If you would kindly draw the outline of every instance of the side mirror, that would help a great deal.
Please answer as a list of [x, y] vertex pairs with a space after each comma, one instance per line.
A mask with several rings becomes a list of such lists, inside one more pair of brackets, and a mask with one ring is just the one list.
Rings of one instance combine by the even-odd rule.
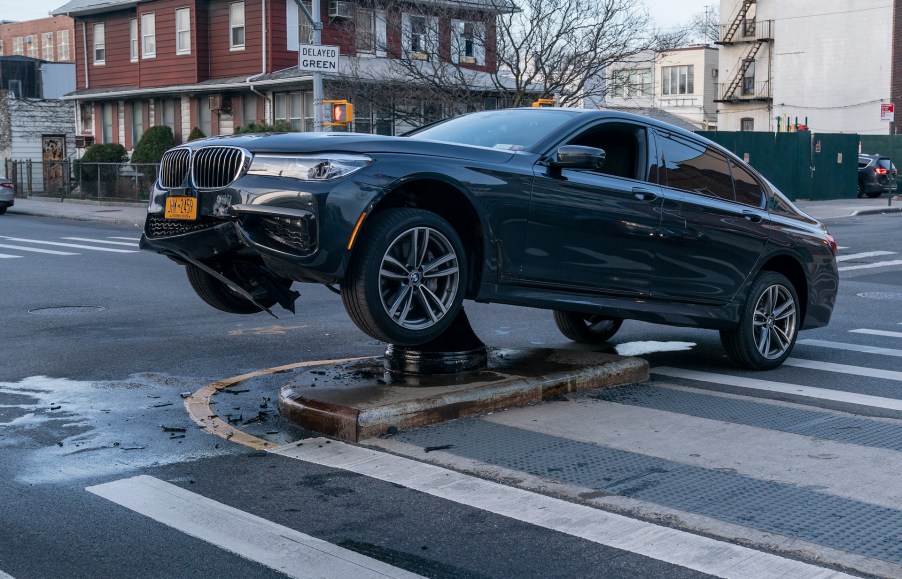
[[561, 168], [584, 169], [594, 170], [600, 168], [603, 164], [607, 155], [604, 150], [599, 148], [575, 145], [563, 145], [556, 151], [555, 156], [550, 165], [555, 168]]

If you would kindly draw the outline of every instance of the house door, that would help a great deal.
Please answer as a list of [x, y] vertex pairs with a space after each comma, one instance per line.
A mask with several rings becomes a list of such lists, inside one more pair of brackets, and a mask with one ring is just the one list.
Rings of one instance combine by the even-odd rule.
[[62, 135], [42, 135], [42, 142], [43, 182], [43, 189], [45, 193], [60, 192], [64, 190], [64, 184], [65, 174], [63, 161], [66, 156], [66, 149], [65, 137]]

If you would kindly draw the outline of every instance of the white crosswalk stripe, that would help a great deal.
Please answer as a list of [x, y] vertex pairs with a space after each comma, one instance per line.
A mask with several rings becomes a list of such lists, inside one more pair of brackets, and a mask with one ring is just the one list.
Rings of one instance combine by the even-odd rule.
[[813, 339], [797, 340], [797, 344], [807, 345], [833, 349], [881, 355], [897, 357], [902, 357], [902, 350], [898, 349], [887, 348], [856, 344], [844, 343], [821, 340]]
[[836, 261], [839, 262], [857, 259], [862, 259], [870, 257], [877, 257], [881, 256], [892, 255], [896, 253], [891, 251], [873, 251], [867, 252], [845, 255], [840, 255], [836, 257]]
[[4, 254], [0, 253], [0, 259], [17, 258], [19, 258], [23, 256]]
[[876, 268], [883, 267], [888, 267], [902, 265], [902, 260], [894, 260], [892, 261], [887, 261], [851, 266], [847, 266], [839, 267], [838, 270], [839, 272], [847, 271]]
[[887, 337], [902, 338], [902, 332], [897, 332], [880, 330], [864, 329], [857, 329], [853, 330], [850, 330], [850, 333], [866, 334]]
[[114, 236], [110, 236], [109, 239], [121, 240], [126, 241], [131, 241], [136, 242], [140, 241], [140, 237], [130, 237]]
[[343, 548], [207, 498], [150, 476], [138, 476], [89, 487], [88, 491], [180, 531], [281, 572], [290, 577], [305, 578], [313, 577], [396, 578], [414, 579], [420, 576]]
[[1, 239], [23, 243], [31, 243], [45, 245], [86, 249], [95, 251], [99, 251], [121, 253], [133, 253], [138, 252], [135, 250], [129, 250], [113, 248], [91, 246], [82, 244], [75, 244], [40, 240], [36, 240], [4, 236], [0, 236]]
[[0, 248], [7, 249], [11, 249], [29, 252], [37, 253], [41, 253], [55, 255], [80, 255], [73, 252], [68, 252], [53, 250], [38, 248], [14, 245], [0, 244]]
[[131, 247], [138, 247], [138, 243], [134, 242], [113, 241], [109, 240], [74, 237], [63, 237], [62, 239], [74, 241], [79, 241], [97, 243], [105, 244], [126, 246]]

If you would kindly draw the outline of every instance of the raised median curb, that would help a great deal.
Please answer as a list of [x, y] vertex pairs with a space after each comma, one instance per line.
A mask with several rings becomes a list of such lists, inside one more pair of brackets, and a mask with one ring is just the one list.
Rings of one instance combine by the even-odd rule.
[[487, 370], [457, 374], [399, 377], [384, 370], [381, 359], [368, 359], [311, 368], [295, 376], [280, 389], [279, 411], [284, 418], [306, 429], [352, 442], [394, 432], [467, 416], [493, 412], [507, 408], [537, 403], [543, 400], [573, 392], [643, 382], [649, 379], [649, 365], [644, 359], [592, 352], [546, 349], [518, 349], [514, 350], [491, 350]]

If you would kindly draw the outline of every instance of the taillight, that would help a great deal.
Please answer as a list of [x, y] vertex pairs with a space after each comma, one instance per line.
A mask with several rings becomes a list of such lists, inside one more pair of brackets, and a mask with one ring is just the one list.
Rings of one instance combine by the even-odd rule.
[[13, 188], [13, 183], [2, 182], [1, 184], [0, 182], [0, 187], [11, 188]]
[[832, 235], [828, 234], [825, 234], [825, 240], [831, 251], [835, 256], [837, 253], [837, 245]]
[[879, 175], [884, 175], [888, 173], [887, 169], [881, 167], [877, 167], [876, 169], [875, 167], [875, 172]]

